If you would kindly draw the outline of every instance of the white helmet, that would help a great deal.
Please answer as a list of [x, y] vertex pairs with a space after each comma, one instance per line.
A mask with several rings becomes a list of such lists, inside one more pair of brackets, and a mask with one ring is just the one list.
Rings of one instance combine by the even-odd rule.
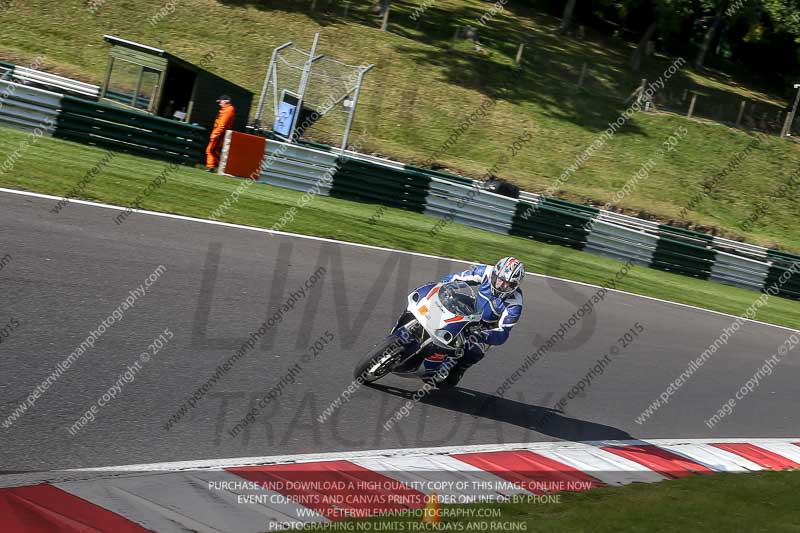
[[513, 293], [518, 287], [525, 274], [524, 264], [514, 257], [506, 257], [497, 262], [491, 274], [490, 287], [492, 294], [497, 297], [504, 297]]

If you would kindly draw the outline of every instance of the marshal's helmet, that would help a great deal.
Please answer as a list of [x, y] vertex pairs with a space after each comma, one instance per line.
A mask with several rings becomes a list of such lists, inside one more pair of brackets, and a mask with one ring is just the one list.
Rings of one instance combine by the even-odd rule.
[[513, 293], [518, 287], [525, 274], [524, 264], [515, 257], [506, 257], [497, 262], [493, 269], [491, 276], [490, 285], [492, 294], [497, 297], [505, 297]]

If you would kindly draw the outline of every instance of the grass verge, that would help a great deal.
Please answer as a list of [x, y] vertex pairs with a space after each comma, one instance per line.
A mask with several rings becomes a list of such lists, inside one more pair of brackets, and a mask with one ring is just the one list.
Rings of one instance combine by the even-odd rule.
[[560, 493], [548, 499], [532, 499], [528, 502], [442, 506], [440, 525], [425, 527], [421, 522], [421, 511], [382, 516], [363, 520], [339, 522], [323, 527], [307, 527], [301, 531], [517, 531], [561, 533], [645, 532], [649, 533], [702, 532], [751, 533], [755, 532], [796, 533], [800, 530], [800, 511], [796, 504], [796, 493], [800, 488], [800, 471], [788, 472], [764, 472], [744, 474], [717, 474], [709, 476], [696, 476], [661, 483], [628, 485], [624, 487], [601, 488], [579, 493]]
[[[602, 285], [619, 270], [623, 263], [566, 248], [517, 237], [505, 236], [452, 223], [430, 238], [429, 232], [440, 220], [397, 209], [318, 196], [281, 229], [291, 232], [475, 261], [491, 262], [511, 253], [524, 261], [529, 271]], [[127, 207], [154, 180], [165, 171], [167, 163], [121, 154], [109, 158], [104, 150], [52, 138], [39, 138], [32, 143], [30, 134], [0, 127], [0, 145], [21, 147], [12, 169], [0, 174], [0, 186], [61, 196], [75, 192], [76, 185], [85, 182], [75, 197]], [[167, 175], [166, 181], [141, 202], [143, 209], [186, 215], [205, 219], [239, 188], [239, 198], [218, 220], [258, 227], [271, 227], [292, 207], [296, 206], [303, 193], [258, 183], [242, 188], [243, 180], [208, 174], [195, 168], [180, 167]], [[758, 297], [760, 293], [636, 266], [619, 284], [618, 289], [739, 315]], [[767, 304], [759, 309], [756, 319], [800, 329], [800, 303], [772, 296]], [[108, 160], [95, 177], [90, 171], [104, 160]], [[108, 216], [111, 225], [117, 213], [111, 211]]]

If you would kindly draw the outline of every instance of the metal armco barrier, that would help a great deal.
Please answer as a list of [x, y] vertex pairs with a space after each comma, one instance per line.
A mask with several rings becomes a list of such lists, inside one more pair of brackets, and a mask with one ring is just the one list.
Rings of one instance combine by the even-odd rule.
[[55, 137], [113, 149], [119, 151], [163, 159], [181, 161], [189, 163], [201, 162], [206, 141], [204, 128], [115, 107], [111, 105], [68, 96], [63, 96], [61, 112], [58, 116], [58, 127], [54, 133]]
[[723, 252], [717, 252], [714, 263], [711, 268], [711, 273], [708, 279], [721, 283], [724, 283], [750, 289], [759, 290], [763, 287], [767, 277], [769, 269], [769, 264], [744, 257], [738, 256]]
[[480, 183], [466, 178], [399, 164], [352, 152], [341, 154], [337, 151], [269, 140], [264, 160], [272, 161], [263, 172], [260, 181], [305, 192], [319, 184], [320, 193], [354, 201], [373, 203], [406, 209], [480, 229], [558, 244], [622, 261], [632, 260], [643, 266], [752, 290], [763, 290], [779, 282], [778, 293], [787, 298], [800, 299], [800, 275], [789, 276], [793, 264], [800, 270], [800, 256], [658, 223], [528, 192], [521, 192], [519, 200], [495, 194], [482, 189]]
[[401, 169], [375, 163], [370, 161], [347, 158], [341, 164], [334, 178], [332, 187], [329, 194], [333, 197], [349, 200], [369, 202], [408, 210], [421, 213], [425, 211], [425, 201], [428, 196], [431, 178], [423, 173]]
[[562, 201], [550, 198], [541, 197], [534, 203], [523, 201], [517, 202], [510, 234], [566, 246], [581, 250], [586, 246], [591, 225], [597, 214], [597, 210], [575, 204], [567, 205]]
[[[767, 256], [770, 261], [769, 268], [765, 285], [776, 283], [795, 265], [800, 261], [800, 257], [793, 254], [772, 250], [766, 250]], [[792, 275], [787, 281], [780, 285], [780, 295], [790, 298], [800, 299], [800, 276], [796, 276]]]
[[632, 260], [637, 264], [644, 266], [650, 266], [657, 243], [658, 237], [642, 231], [618, 226], [602, 220], [598, 217], [593, 221], [584, 250], [594, 254], [608, 257], [622, 261]]
[[33, 133], [37, 128], [46, 135], [51, 135], [55, 129], [63, 95], [6, 81], [0, 81], [0, 125], [18, 128]]
[[47, 135], [133, 154], [188, 163], [202, 162], [206, 139], [204, 128], [131, 111], [104, 104], [32, 87], [27, 85], [0, 80], [0, 125], [18, 128], [31, 132], [41, 130]]
[[683, 274], [689, 276], [707, 279], [710, 275], [716, 251], [704, 245], [696, 244], [694, 239], [667, 232], [662, 232], [658, 239], [650, 266], [661, 270]]
[[432, 176], [429, 187], [429, 193], [425, 200], [424, 214], [469, 226], [504, 234], [510, 234], [513, 221], [513, 215], [517, 200], [481, 190], [476, 187], [446, 180]]
[[316, 185], [321, 189], [319, 194], [328, 195], [331, 187], [332, 176], [338, 171], [338, 163], [336, 155], [326, 151], [307, 148], [292, 144], [269, 140], [266, 142], [265, 156], [261, 166], [261, 175], [258, 181], [303, 192], [310, 190]]
[[99, 98], [100, 88], [99, 86], [82, 82], [68, 78], [45, 72], [15, 65], [11, 65], [10, 72], [5, 76], [9, 81], [64, 94], [70, 94], [97, 100]]

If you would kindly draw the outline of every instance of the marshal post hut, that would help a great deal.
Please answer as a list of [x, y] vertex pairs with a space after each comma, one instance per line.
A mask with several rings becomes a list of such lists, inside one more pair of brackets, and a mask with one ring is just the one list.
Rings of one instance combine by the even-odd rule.
[[[163, 50], [110, 35], [105, 35], [104, 39], [111, 44], [110, 57], [99, 96], [101, 101], [156, 116], [200, 125], [210, 130], [219, 109], [215, 99], [221, 94], [229, 94], [236, 109], [234, 130], [244, 131], [252, 103], [253, 93], [208, 71], [201, 65], [196, 65], [183, 60]], [[208, 54], [201, 61], [202, 65], [213, 62], [213, 54]]]

